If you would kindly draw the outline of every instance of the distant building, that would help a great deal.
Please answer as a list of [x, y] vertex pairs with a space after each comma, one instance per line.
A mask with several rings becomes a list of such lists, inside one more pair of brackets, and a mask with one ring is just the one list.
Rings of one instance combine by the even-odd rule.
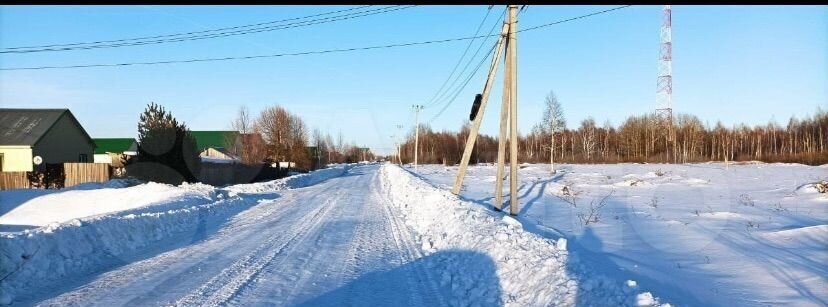
[[17, 171], [33, 171], [35, 162], [52, 164], [70, 162], [92, 162], [95, 145], [92, 139], [68, 109], [14, 109], [0, 108], [0, 171], [10, 172]]
[[205, 162], [233, 161], [239, 160], [238, 155], [234, 154], [240, 151], [241, 142], [240, 134], [236, 131], [190, 131], [196, 141], [197, 149], [200, 153], [200, 155]]
[[132, 157], [137, 155], [137, 141], [133, 138], [95, 138], [93, 140], [96, 146], [94, 156], [94, 163], [106, 163], [116, 167], [123, 167], [123, 163], [121, 160], [122, 155], [126, 156], [127, 158]]

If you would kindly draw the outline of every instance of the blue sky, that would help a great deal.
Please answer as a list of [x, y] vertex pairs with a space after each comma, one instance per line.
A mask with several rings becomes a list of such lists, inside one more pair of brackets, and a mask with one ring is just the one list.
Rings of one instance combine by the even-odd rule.
[[[279, 104], [304, 118], [308, 125], [373, 148], [375, 152], [388, 153], [393, 145], [390, 136], [399, 133], [395, 125], [413, 126], [412, 104], [426, 104], [447, 77], [469, 41], [331, 54], [236, 61], [107, 68], [0, 72], [0, 104], [4, 107], [69, 107], [93, 137], [135, 137], [139, 112], [150, 102], [161, 103], [194, 130], [227, 129], [240, 104], [256, 112], [272, 104]], [[694, 114], [708, 122], [762, 124], [773, 118], [784, 124], [790, 116], [807, 116], [818, 108], [828, 109], [828, 6], [673, 6], [674, 110]], [[629, 115], [646, 113], [654, 109], [661, 6], [635, 6], [518, 35], [519, 129], [524, 133], [541, 118], [543, 97], [551, 90], [555, 90], [571, 128], [587, 116], [616, 125]], [[367, 46], [471, 36], [487, 11], [487, 6], [422, 6], [389, 13], [301, 28], [198, 41], [94, 50], [0, 55], [0, 67], [12, 67], [106, 63], [253, 55]], [[194, 31], [269, 21], [336, 10], [348, 6], [212, 6], [196, 7], [174, 6], [14, 6], [0, 7], [0, 47], [6, 47], [114, 39]], [[519, 16], [520, 29], [606, 9], [612, 6], [530, 6]], [[457, 130], [467, 116], [474, 94], [481, 91], [485, 77], [482, 70], [443, 115], [430, 122], [435, 130]], [[495, 136], [502, 82], [498, 75], [481, 131]], [[488, 32], [503, 8], [494, 7], [483, 28]], [[424, 109], [420, 118], [427, 123], [442, 105]]]

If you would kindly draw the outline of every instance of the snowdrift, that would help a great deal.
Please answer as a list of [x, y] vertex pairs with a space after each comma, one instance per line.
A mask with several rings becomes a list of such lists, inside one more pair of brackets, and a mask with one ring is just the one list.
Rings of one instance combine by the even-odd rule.
[[595, 274], [579, 263], [577, 254], [567, 252], [565, 238], [554, 242], [523, 230], [520, 221], [508, 216], [490, 211], [481, 206], [460, 200], [448, 191], [434, 187], [397, 166], [386, 165], [381, 168], [383, 188], [410, 228], [416, 233], [423, 252], [427, 254], [450, 250], [467, 250], [484, 253], [495, 263], [499, 285], [479, 283], [474, 276], [484, 274], [465, 264], [451, 264], [457, 259], [443, 259], [430, 265], [434, 266], [433, 272], [441, 272], [441, 286], [464, 289], [468, 296], [454, 299], [453, 305], [492, 305], [485, 300], [484, 293], [499, 290], [501, 303], [516, 306], [562, 305], [633, 306], [655, 306], [661, 303], [649, 292], [640, 291], [635, 281], [620, 282]]
[[271, 191], [276, 191], [310, 186], [334, 177], [340, 176], [353, 166], [351, 165], [339, 164], [328, 168], [317, 170], [313, 172], [295, 175], [281, 179], [265, 182], [245, 184], [230, 186], [225, 189], [232, 194], [247, 193], [259, 193]]
[[183, 206], [209, 203], [215, 200], [216, 189], [212, 186], [201, 184], [184, 184], [177, 186], [152, 182], [127, 187], [119, 184], [102, 185], [98, 188], [90, 189], [36, 190], [13, 190], [0, 192], [0, 206], [10, 208], [7, 213], [0, 212], [0, 231], [9, 231], [3, 228], [12, 225], [18, 225], [30, 227], [40, 227], [56, 222], [65, 222], [74, 219], [133, 209], [142, 209], [152, 206], [154, 210], [162, 210], [175, 209], [174, 203]]
[[[67, 277], [80, 276], [123, 261], [133, 254], [154, 245], [163, 240], [190, 234], [187, 239], [197, 238], [207, 221], [219, 221], [227, 219], [264, 199], [278, 196], [272, 193], [263, 193], [312, 185], [343, 174], [350, 166], [344, 165], [267, 182], [217, 188], [202, 184], [175, 186], [148, 184], [158, 195], [152, 195], [153, 199], [167, 197], [144, 207], [118, 204], [124, 198], [117, 198], [118, 193], [106, 190], [90, 190], [84, 192], [97, 194], [83, 196], [88, 200], [93, 198], [95, 203], [86, 203], [89, 208], [76, 210], [80, 212], [93, 212], [102, 205], [109, 205], [116, 208], [133, 208], [127, 210], [74, 219], [61, 223], [51, 223], [43, 227], [18, 232], [0, 233], [0, 305], [11, 304], [16, 295], [48, 287]], [[74, 194], [52, 193], [48, 202], [38, 202], [47, 210], [52, 210], [51, 206], [58, 205]], [[39, 212], [34, 204], [25, 212]], [[197, 190], [196, 197], [187, 197], [190, 193]], [[83, 207], [85, 203], [77, 202], [73, 205]], [[120, 192], [127, 192], [129, 188], [122, 188]], [[137, 188], [146, 193], [148, 188]]]

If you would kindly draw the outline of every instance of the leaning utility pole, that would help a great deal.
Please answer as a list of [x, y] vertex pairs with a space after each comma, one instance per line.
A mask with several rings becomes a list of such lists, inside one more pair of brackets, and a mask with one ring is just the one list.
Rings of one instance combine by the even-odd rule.
[[414, 158], [414, 166], [415, 170], [417, 170], [418, 160], [418, 146], [419, 124], [419, 113], [424, 107], [421, 105], [413, 105], [412, 107], [415, 111], [415, 137]]
[[505, 159], [505, 146], [507, 139], [507, 127], [511, 128], [509, 133], [510, 155], [510, 215], [517, 215], [518, 211], [517, 188], [517, 172], [518, 168], [517, 145], [517, 109], [516, 42], [517, 24], [516, 20], [517, 10], [517, 5], [508, 5], [509, 13], [500, 38], [495, 46], [493, 61], [483, 92], [481, 104], [471, 128], [452, 192], [455, 194], [459, 194], [468, 165], [471, 152], [477, 137], [491, 86], [500, 57], [501, 50], [505, 55], [504, 76], [504, 89], [501, 112], [500, 135], [498, 147], [498, 172], [496, 180], [494, 208], [501, 211], [502, 203], [502, 190]]
[[472, 122], [472, 126], [465, 147], [457, 176], [451, 193], [459, 194], [468, 165], [477, 137], [487, 103], [491, 88], [502, 52], [504, 51], [502, 47], [505, 42], [505, 38], [508, 32], [508, 26], [504, 23], [502, 30], [501, 35], [497, 42], [494, 50], [494, 54], [483, 92], [480, 106]]

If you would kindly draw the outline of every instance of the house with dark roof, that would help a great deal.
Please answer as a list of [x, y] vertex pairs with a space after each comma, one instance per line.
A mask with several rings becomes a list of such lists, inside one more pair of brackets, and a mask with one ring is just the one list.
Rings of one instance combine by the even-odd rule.
[[116, 167], [123, 167], [122, 157], [127, 158], [137, 155], [137, 141], [133, 138], [96, 138], [92, 140], [95, 142], [94, 163], [106, 163]]
[[33, 171], [34, 165], [44, 163], [53, 164], [71, 162], [92, 162], [95, 145], [92, 139], [68, 109], [16, 109], [0, 108], [0, 171], [8, 172], [19, 171]]

